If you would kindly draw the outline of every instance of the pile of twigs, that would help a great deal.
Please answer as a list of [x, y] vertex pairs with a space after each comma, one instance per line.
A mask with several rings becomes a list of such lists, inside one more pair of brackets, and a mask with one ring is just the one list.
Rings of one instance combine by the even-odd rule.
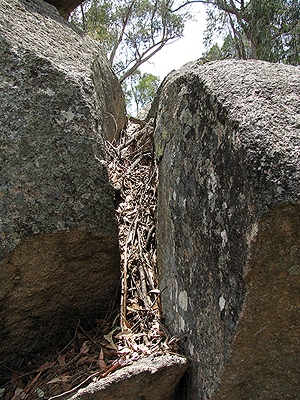
[[130, 359], [155, 353], [161, 353], [169, 349], [166, 342], [167, 332], [161, 323], [160, 300], [160, 294], [157, 283], [156, 264], [155, 230], [156, 226], [156, 203], [157, 169], [153, 152], [153, 145], [152, 141], [153, 127], [140, 121], [135, 124], [131, 123], [116, 147], [107, 143], [108, 167], [111, 181], [115, 189], [116, 195], [116, 201], [121, 201], [116, 210], [118, 221], [122, 271], [121, 332], [118, 336], [120, 352]]
[[79, 321], [75, 334], [62, 350], [54, 348], [52, 354], [28, 356], [19, 369], [8, 372], [8, 383], [0, 389], [0, 399], [8, 400], [59, 399], [67, 393], [72, 393], [91, 382], [100, 379], [119, 368], [147, 355], [157, 355], [177, 351], [176, 338], [171, 338], [166, 329], [161, 323], [160, 294], [157, 283], [155, 238], [157, 169], [153, 155], [153, 145], [152, 140], [153, 126], [142, 121], [135, 120], [136, 123], [129, 122], [127, 128], [122, 134], [118, 142], [106, 143], [107, 163], [109, 175], [115, 192], [116, 214], [118, 220], [122, 275], [122, 296], [119, 316], [115, 317], [111, 315], [105, 320], [97, 320], [94, 328], [88, 332], [84, 330]]

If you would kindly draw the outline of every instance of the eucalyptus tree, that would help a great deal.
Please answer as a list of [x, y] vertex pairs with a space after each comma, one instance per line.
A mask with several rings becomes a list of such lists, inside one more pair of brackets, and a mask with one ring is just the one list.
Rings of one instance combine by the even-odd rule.
[[123, 83], [124, 90], [126, 102], [133, 108], [134, 106], [136, 113], [141, 108], [147, 104], [152, 102], [155, 96], [159, 86], [160, 82], [160, 78], [150, 73], [142, 73], [137, 69], [129, 78], [127, 81]]
[[171, 8], [174, 8], [173, 0], [87, 0], [80, 9], [75, 10], [71, 17], [73, 22], [80, 25], [93, 37], [102, 42], [107, 51], [109, 60], [121, 83], [138, 69], [140, 65], [147, 61], [167, 44], [183, 36], [184, 23], [191, 17], [188, 11], [180, 10], [173, 12]]
[[228, 35], [232, 38], [237, 57], [243, 59], [252, 58], [265, 60], [273, 62], [284, 62], [296, 65], [300, 64], [300, 4], [299, 0], [187, 0], [172, 10], [176, 12], [190, 4], [199, 2], [207, 4], [207, 24], [205, 41], [206, 45], [212, 44], [212, 39], [215, 33], [223, 33], [226, 38]]

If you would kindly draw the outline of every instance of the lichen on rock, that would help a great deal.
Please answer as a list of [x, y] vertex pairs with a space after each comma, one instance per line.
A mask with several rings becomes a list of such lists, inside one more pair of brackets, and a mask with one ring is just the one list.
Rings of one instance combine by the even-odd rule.
[[[265, 215], [280, 206], [295, 204], [294, 218], [299, 218], [300, 170], [299, 78], [300, 72], [296, 67], [257, 61], [226, 60], [203, 65], [197, 62], [190, 63], [169, 75], [160, 89], [156, 119], [155, 140], [156, 154], [159, 164], [157, 248], [160, 287], [162, 291], [162, 305], [167, 324], [173, 333], [185, 337], [185, 354], [192, 359], [188, 399], [213, 398], [218, 388], [225, 388], [244, 373], [230, 364], [252, 352], [267, 370], [268, 362], [254, 348], [256, 343], [244, 340], [242, 348], [234, 350], [247, 304], [250, 308], [246, 315], [256, 317], [256, 305], [267, 295], [270, 300], [268, 307], [271, 313], [270, 286], [262, 286], [257, 298], [255, 285], [262, 281], [253, 273], [254, 267], [250, 261], [256, 257], [255, 238], [260, 236], [262, 221]], [[284, 336], [285, 322], [277, 319], [269, 330], [280, 342], [278, 357], [297, 360], [300, 354], [295, 346], [289, 347], [289, 338]], [[282, 399], [291, 398], [293, 391], [298, 390], [294, 383], [286, 387], [279, 396], [266, 375], [264, 386], [256, 392], [266, 399], [264, 389], [268, 387], [272, 396]], [[247, 391], [229, 392], [225, 396], [215, 398], [248, 399]], [[286, 313], [290, 306], [299, 317], [299, 313], [288, 299], [276, 293]], [[287, 270], [294, 272], [297, 262], [282, 255]], [[290, 328], [299, 333], [299, 323], [293, 322]], [[300, 375], [299, 368], [291, 367], [294, 377]], [[284, 291], [289, 291], [290, 283], [283, 280]], [[275, 270], [270, 266], [270, 279], [275, 279]], [[256, 330], [264, 327], [265, 322], [262, 318]], [[268, 252], [276, 251], [275, 241]], [[227, 374], [227, 364], [235, 374]], [[254, 386], [256, 381], [250, 379], [247, 384]]]
[[[2, 363], [13, 362], [29, 350], [36, 351], [52, 338], [66, 335], [68, 330], [74, 329], [79, 318], [93, 319], [108, 310], [118, 288], [120, 275], [119, 262], [118, 234], [114, 211], [113, 191], [108, 179], [103, 142], [117, 135], [125, 120], [125, 105], [121, 88], [100, 46], [62, 18], [54, 7], [40, 0], [3, 0], [0, 5], [0, 130], [1, 178], [0, 188], [1, 216], [0, 228], [1, 242], [0, 252], [1, 264], [0, 313], [1, 317], [0, 350]], [[117, 122], [117, 130], [111, 114]]]

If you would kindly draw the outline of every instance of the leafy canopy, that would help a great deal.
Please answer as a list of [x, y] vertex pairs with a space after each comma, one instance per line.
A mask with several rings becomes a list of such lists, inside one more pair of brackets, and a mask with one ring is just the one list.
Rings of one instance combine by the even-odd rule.
[[182, 36], [185, 22], [191, 18], [190, 13], [180, 10], [176, 12], [172, 12], [173, 0], [87, 0], [83, 5], [82, 9], [83, 13], [78, 8], [72, 15], [72, 21], [88, 32], [93, 37], [102, 42], [108, 54], [110, 62], [119, 78], [121, 83], [137, 70], [140, 65], [147, 61], [155, 54], [163, 48], [165, 44], [174, 41]]
[[140, 108], [153, 101], [160, 83], [160, 78], [150, 73], [145, 73], [141, 74], [140, 70], [136, 70], [130, 77], [126, 83], [123, 83], [124, 89], [125, 97], [127, 104], [133, 106], [133, 102], [137, 113]]
[[[207, 46], [212, 45], [212, 38], [217, 34], [222, 34], [224, 38], [227, 38], [227, 45], [231, 42], [231, 55], [234, 48], [234, 56], [243, 59], [251, 58], [264, 60], [272, 62], [283, 62], [296, 65], [300, 64], [300, 4], [299, 0], [188, 0], [179, 6], [176, 10], [183, 8], [192, 3], [200, 2], [207, 4], [207, 24], [205, 42]], [[226, 55], [221, 50], [222, 56]]]

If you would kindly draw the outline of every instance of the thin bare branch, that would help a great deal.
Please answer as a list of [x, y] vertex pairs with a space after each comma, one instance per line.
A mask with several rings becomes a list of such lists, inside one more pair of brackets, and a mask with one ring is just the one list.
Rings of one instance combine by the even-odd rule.
[[[135, 61], [134, 65], [122, 75], [119, 81], [121, 83], [135, 71], [137, 70], [140, 65], [147, 61], [160, 50], [161, 50], [166, 43], [166, 42], [170, 40], [175, 39], [173, 36], [172, 38], [166, 39], [162, 41], [159, 43], [155, 44], [145, 51], [139, 59]], [[143, 57], [154, 48], [156, 47], [157, 45], [158, 47], [150, 53], [144, 58]]]
[[228, 14], [230, 23], [233, 33], [234, 41], [235, 45], [238, 55], [239, 59], [246, 59], [245, 49], [244, 48], [242, 40], [238, 32], [236, 31], [232, 17], [230, 14]]
[[129, 18], [133, 8], [136, 1], [137, 0], [133, 0], [128, 8], [126, 13], [124, 17], [122, 29], [118, 39], [114, 45], [109, 58], [110, 64], [113, 65], [113, 61], [117, 50], [121, 42], [122, 42], [125, 30], [128, 23]]
[[234, 3], [230, 0], [230, 4], [223, 0], [187, 0], [187, 1], [179, 6], [175, 9], [169, 9], [170, 12], [177, 12], [181, 9], [191, 4], [195, 3], [210, 4], [218, 7], [224, 11], [225, 11], [232, 14], [236, 14], [237, 11], [240, 11], [235, 7]]
[[80, 6], [82, 17], [83, 31], [86, 32], [87, 30], [86, 24], [84, 10], [83, 5], [81, 2]]

